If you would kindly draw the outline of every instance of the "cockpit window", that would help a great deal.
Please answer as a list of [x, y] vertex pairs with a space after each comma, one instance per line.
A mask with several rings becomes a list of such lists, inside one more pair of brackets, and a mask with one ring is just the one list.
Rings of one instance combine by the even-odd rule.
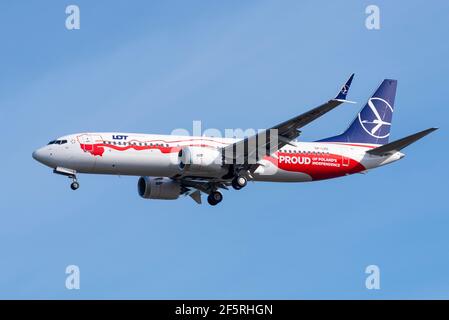
[[55, 144], [61, 145], [62, 144], [66, 144], [67, 142], [67, 140], [52, 140], [54, 141], [50, 141], [48, 144], [48, 145]]

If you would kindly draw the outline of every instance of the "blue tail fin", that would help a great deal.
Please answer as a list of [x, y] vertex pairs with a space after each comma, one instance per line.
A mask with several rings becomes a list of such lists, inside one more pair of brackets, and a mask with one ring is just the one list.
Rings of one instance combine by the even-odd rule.
[[385, 79], [379, 87], [358, 114], [357, 116], [345, 132], [339, 135], [321, 140], [323, 142], [344, 142], [359, 143], [380, 144], [384, 144], [388, 143], [390, 133], [392, 117], [394, 108], [394, 103], [397, 85], [397, 80]]

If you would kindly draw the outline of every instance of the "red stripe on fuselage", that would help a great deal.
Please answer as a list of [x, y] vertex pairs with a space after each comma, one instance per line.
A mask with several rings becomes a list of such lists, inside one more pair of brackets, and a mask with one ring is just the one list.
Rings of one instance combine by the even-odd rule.
[[[125, 151], [129, 149], [134, 149], [138, 151], [156, 149], [160, 151], [165, 154], [170, 153], [178, 152], [182, 147], [176, 147], [154, 146], [150, 146], [128, 145], [124, 146], [107, 144], [80, 144], [81, 149], [85, 151], [90, 153], [95, 156], [103, 156], [105, 148], [109, 148], [113, 149], [117, 151]], [[207, 147], [206, 145], [202, 145], [198, 144], [199, 145], [191, 145], [194, 146]]]

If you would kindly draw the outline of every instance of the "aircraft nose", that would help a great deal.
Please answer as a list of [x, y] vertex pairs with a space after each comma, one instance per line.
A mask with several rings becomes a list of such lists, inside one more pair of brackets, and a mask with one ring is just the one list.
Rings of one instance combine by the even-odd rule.
[[37, 161], [42, 163], [44, 159], [44, 156], [42, 148], [36, 150], [32, 153], [32, 157]]

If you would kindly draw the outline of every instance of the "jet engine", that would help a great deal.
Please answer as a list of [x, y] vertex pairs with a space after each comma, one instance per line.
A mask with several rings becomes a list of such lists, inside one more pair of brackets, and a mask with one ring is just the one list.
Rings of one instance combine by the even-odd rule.
[[172, 200], [177, 199], [180, 195], [181, 191], [181, 187], [180, 183], [169, 178], [161, 177], [140, 177], [138, 181], [138, 193], [142, 198], [149, 199], [161, 199]]
[[183, 147], [178, 154], [178, 164], [181, 171], [185, 174], [193, 176], [204, 177], [220, 177], [227, 173], [228, 170], [224, 167], [222, 163], [221, 154], [220, 150], [204, 147]]

